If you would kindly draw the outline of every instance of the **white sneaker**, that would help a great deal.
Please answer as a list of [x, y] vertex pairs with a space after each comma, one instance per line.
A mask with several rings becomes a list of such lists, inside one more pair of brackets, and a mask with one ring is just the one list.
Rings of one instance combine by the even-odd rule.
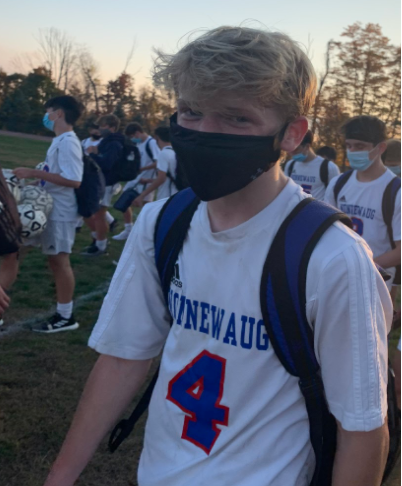
[[132, 229], [129, 229], [125, 228], [121, 233], [112, 237], [113, 240], [123, 241], [128, 239], [127, 238], [129, 237], [131, 230]]

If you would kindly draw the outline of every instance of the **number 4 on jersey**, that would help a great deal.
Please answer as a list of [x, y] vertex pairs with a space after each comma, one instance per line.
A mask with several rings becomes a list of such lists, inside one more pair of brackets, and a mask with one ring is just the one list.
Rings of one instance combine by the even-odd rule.
[[205, 350], [204, 350], [169, 382], [167, 398], [185, 412], [186, 416], [184, 422], [182, 438], [189, 441], [209, 454], [221, 432], [217, 424], [228, 426], [229, 408], [220, 404], [223, 393], [225, 374], [226, 360]]

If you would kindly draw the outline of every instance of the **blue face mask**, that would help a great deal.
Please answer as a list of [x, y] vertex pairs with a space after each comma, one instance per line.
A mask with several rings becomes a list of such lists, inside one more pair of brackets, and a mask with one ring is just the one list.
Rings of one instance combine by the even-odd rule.
[[134, 143], [142, 143], [142, 140], [139, 138], [131, 138], [131, 141]]
[[292, 158], [295, 162], [296, 161], [304, 162], [306, 159], [307, 157], [308, 156], [302, 153], [299, 153], [292, 156]]
[[401, 166], [400, 165], [396, 166], [385, 166], [396, 175], [399, 176], [401, 175]]
[[43, 118], [43, 124], [45, 128], [51, 131], [54, 131], [54, 126], [55, 122], [49, 119], [49, 113], [46, 113]]
[[354, 152], [347, 150], [347, 158], [352, 169], [359, 171], [364, 171], [368, 169], [374, 162], [374, 160], [370, 160], [369, 155], [370, 151], [358, 151]]

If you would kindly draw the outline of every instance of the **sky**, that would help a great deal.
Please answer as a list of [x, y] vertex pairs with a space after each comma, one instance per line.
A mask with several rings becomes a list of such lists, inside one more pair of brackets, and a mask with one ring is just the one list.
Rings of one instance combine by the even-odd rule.
[[326, 44], [331, 39], [337, 40], [345, 27], [356, 22], [381, 24], [384, 34], [395, 44], [400, 45], [401, 9], [400, 0], [302, 0], [200, 0], [142, 0], [138, 1], [120, 0], [109, 1], [101, 0], [70, 0], [66, 2], [33, 0], [0, 0], [0, 67], [10, 73], [16, 70], [13, 61], [18, 56], [25, 53], [32, 54], [37, 48], [35, 37], [40, 29], [54, 27], [67, 33], [79, 43], [88, 47], [99, 64], [103, 81], [117, 76], [124, 68], [127, 56], [134, 40], [135, 50], [128, 72], [134, 75], [137, 87], [150, 82], [150, 71], [152, 64], [153, 47], [161, 48], [169, 52], [175, 52], [189, 33], [199, 29], [205, 30], [223, 25], [244, 25], [256, 27], [263, 26], [286, 33], [306, 47], [310, 45], [309, 54], [318, 73], [323, 66]]

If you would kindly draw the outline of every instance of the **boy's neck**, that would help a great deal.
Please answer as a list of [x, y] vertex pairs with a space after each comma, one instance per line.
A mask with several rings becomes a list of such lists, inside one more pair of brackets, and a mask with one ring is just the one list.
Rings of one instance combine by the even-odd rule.
[[56, 134], [56, 138], [57, 137], [65, 133], [73, 131], [73, 126], [66, 123], [67, 122], [61, 121], [59, 122], [57, 126], [54, 127], [54, 133]]
[[382, 161], [380, 157], [365, 171], [357, 171], [356, 176], [357, 180], [361, 182], [370, 182], [375, 180], [382, 176], [387, 170]]
[[230, 229], [236, 227], [252, 218], [270, 204], [276, 198], [286, 185], [288, 179], [280, 169], [279, 164], [275, 164], [277, 165], [258, 178], [243, 189], [237, 192], [216, 200], [209, 201], [207, 206], [211, 229], [214, 233]]
[[314, 153], [311, 149], [309, 151], [306, 159], [305, 162], [309, 162], [315, 159], [316, 157], [315, 151]]

